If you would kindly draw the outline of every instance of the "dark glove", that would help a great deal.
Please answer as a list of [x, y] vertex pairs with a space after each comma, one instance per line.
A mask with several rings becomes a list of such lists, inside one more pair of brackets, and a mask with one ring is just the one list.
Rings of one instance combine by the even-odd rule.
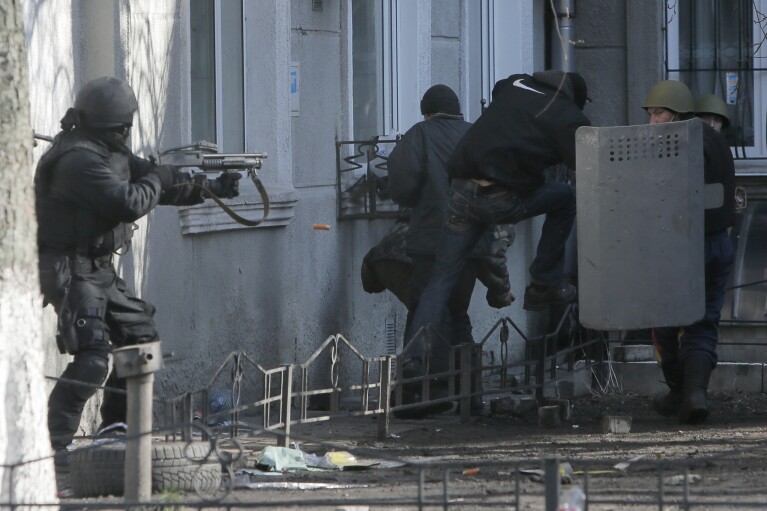
[[169, 188], [176, 183], [176, 176], [177, 170], [173, 166], [167, 165], [157, 165], [152, 168], [152, 172], [159, 177], [161, 183], [161, 187], [163, 191]]
[[236, 172], [225, 172], [213, 181], [209, 181], [207, 188], [209, 192], [220, 198], [233, 198], [239, 196], [239, 186], [238, 182], [242, 177], [240, 173]]

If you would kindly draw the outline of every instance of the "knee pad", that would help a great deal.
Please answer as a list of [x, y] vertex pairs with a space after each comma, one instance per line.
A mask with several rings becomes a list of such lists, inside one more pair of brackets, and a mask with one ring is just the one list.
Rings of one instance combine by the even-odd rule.
[[[90, 350], [86, 350], [75, 355], [67, 371], [67, 377], [71, 379], [81, 381], [87, 384], [94, 385], [101, 385], [105, 380], [109, 371], [108, 352], [104, 351]], [[79, 398], [88, 400], [96, 391], [94, 387], [83, 385], [73, 385], [73, 391]]]
[[64, 306], [59, 317], [59, 332], [57, 338], [60, 350], [70, 354], [75, 355], [83, 351], [95, 348], [108, 349], [109, 339], [109, 330], [104, 319], [105, 313], [105, 300], [100, 297], [91, 297], [81, 302], [74, 310]]

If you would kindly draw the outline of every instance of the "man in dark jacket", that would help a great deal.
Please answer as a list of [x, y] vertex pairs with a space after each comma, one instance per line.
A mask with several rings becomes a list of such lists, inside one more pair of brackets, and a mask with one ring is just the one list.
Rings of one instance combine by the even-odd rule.
[[[138, 105], [134, 93], [126, 82], [111, 76], [88, 81], [78, 92], [74, 107], [69, 109], [61, 122], [62, 129], [36, 167], [35, 184], [41, 288], [45, 305], [52, 304], [58, 316], [57, 343], [60, 351], [74, 356], [49, 397], [48, 425], [57, 468], [63, 469], [67, 464], [66, 449], [77, 430], [84, 405], [108, 375], [108, 357], [113, 347], [158, 341], [153, 318], [155, 307], [132, 294], [116, 272], [112, 261], [113, 255], [128, 250], [135, 222], [159, 204], [194, 204], [202, 202], [209, 192], [225, 199], [238, 196], [238, 176], [222, 175], [214, 181], [180, 172], [170, 166], [157, 166], [132, 154], [126, 144]], [[125, 421], [126, 403], [125, 393], [106, 391], [101, 409], [102, 426]], [[125, 382], [111, 374], [107, 383], [108, 388], [125, 388]]]
[[[417, 123], [402, 136], [388, 159], [389, 181], [388, 191], [393, 200], [403, 207], [412, 208], [406, 239], [406, 252], [412, 263], [409, 291], [408, 325], [432, 274], [439, 237], [446, 216], [450, 187], [447, 169], [448, 158], [472, 125], [464, 120], [457, 95], [447, 85], [437, 84], [426, 91], [421, 102], [421, 113], [425, 120]], [[470, 344], [474, 342], [468, 309], [479, 269], [485, 269], [479, 263], [464, 265], [448, 298], [446, 312], [439, 321], [438, 331], [442, 339], [436, 343], [431, 355], [434, 363], [441, 366], [446, 365], [450, 345]], [[505, 263], [505, 245], [500, 278], [487, 289], [493, 306], [501, 307], [511, 304], [513, 297], [509, 291], [508, 274]], [[490, 253], [495, 229], [493, 224], [487, 231], [484, 254]], [[481, 412], [481, 399], [474, 399], [474, 413]], [[475, 355], [475, 366], [481, 363], [480, 355]], [[449, 408], [450, 403], [444, 403], [442, 407]], [[498, 286], [502, 296], [498, 298]], [[411, 338], [405, 337], [406, 345]]]
[[[412, 261], [412, 273], [410, 283], [410, 309], [416, 310], [422, 293], [431, 278], [439, 237], [447, 210], [450, 186], [447, 170], [447, 160], [471, 124], [463, 120], [458, 97], [449, 87], [439, 84], [427, 90], [421, 101], [421, 112], [425, 120], [416, 124], [399, 140], [388, 161], [389, 177], [388, 191], [393, 200], [403, 207], [412, 208], [406, 239], [406, 252]], [[448, 312], [444, 318], [445, 333], [453, 344], [473, 343], [470, 318], [467, 311], [477, 275], [474, 265], [465, 265], [448, 301]], [[510, 295], [507, 287], [502, 300], [502, 306], [511, 304]], [[494, 226], [491, 226], [489, 237], [493, 236]]]
[[[565, 244], [575, 218], [575, 194], [571, 185], [564, 183], [544, 183], [543, 170], [560, 162], [575, 168], [575, 130], [590, 123], [581, 110], [588, 99], [586, 85], [580, 74], [549, 71], [529, 75], [518, 73], [498, 82], [493, 89], [492, 103], [461, 140], [449, 161], [448, 173], [452, 179], [452, 191], [446, 224], [442, 230], [433, 277], [423, 294], [406, 337], [411, 338], [425, 327], [438, 323], [468, 255], [490, 223], [513, 223], [542, 214], [546, 215], [536, 256], [530, 268], [532, 282], [526, 289], [524, 303], [525, 310], [542, 310], [551, 304], [568, 302], [576, 298], [575, 286], [562, 283]], [[419, 364], [423, 343], [411, 342], [406, 357], [411, 363], [408, 371], [420, 373], [424, 370]]]
[[[682, 423], [699, 423], [705, 421], [709, 414], [707, 391], [710, 376], [718, 361], [717, 351], [719, 318], [724, 301], [726, 283], [733, 266], [734, 251], [728, 230], [735, 220], [735, 175], [732, 154], [724, 137], [708, 124], [703, 123], [704, 179], [705, 184], [721, 184], [723, 188], [723, 204], [717, 208], [704, 210], [704, 225], [705, 314], [701, 320], [687, 326], [657, 328], [653, 330], [653, 340], [659, 356], [659, 363], [670, 392], [654, 399], [655, 411], [664, 416], [676, 415]], [[650, 123], [655, 124], [689, 119], [695, 110], [692, 94], [684, 83], [673, 80], [658, 82], [648, 93], [643, 105], [649, 116]]]

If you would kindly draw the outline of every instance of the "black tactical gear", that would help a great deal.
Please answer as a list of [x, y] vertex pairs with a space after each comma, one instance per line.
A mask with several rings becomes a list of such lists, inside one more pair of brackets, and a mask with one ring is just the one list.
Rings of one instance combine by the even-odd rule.
[[113, 77], [101, 77], [88, 82], [81, 88], [76, 97], [74, 109], [80, 112], [83, 126], [93, 128], [109, 128], [127, 125], [132, 125], [134, 115], [138, 108], [136, 97], [128, 83], [123, 80]]
[[224, 172], [213, 181], [208, 181], [207, 190], [217, 197], [222, 198], [233, 198], [239, 196], [239, 181], [242, 177], [240, 173], [236, 172]]
[[[112, 263], [113, 253], [126, 250], [129, 246], [135, 222], [159, 204], [195, 204], [203, 201], [202, 193], [207, 182], [204, 176], [194, 178], [171, 167], [158, 168], [153, 163], [135, 156], [126, 146], [110, 134], [108, 125], [128, 125], [135, 110], [135, 98], [127, 85], [113, 79], [100, 79], [89, 83], [80, 91], [75, 109], [70, 109], [62, 121], [63, 131], [58, 134], [37, 165], [35, 184], [41, 290], [46, 304], [52, 303], [59, 319], [57, 340], [60, 350], [74, 355], [62, 378], [81, 381], [91, 386], [58, 381], [50, 397], [48, 423], [54, 450], [64, 449], [76, 433], [85, 402], [93, 395], [108, 373], [108, 357], [113, 347], [154, 341], [158, 338], [153, 319], [154, 307], [133, 295], [117, 274]], [[125, 421], [125, 395], [106, 391], [101, 412], [104, 422]], [[110, 384], [125, 385], [112, 379]]]

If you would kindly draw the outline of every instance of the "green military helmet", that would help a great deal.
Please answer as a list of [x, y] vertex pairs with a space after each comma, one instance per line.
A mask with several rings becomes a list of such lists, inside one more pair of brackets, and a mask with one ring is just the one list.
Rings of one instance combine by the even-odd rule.
[[694, 101], [692, 93], [684, 83], [676, 80], [665, 80], [658, 83], [652, 87], [646, 96], [643, 105], [644, 109], [657, 107], [666, 109], [681, 114], [692, 114], [694, 111]]
[[723, 118], [723, 128], [727, 128], [730, 123], [727, 107], [723, 99], [717, 95], [711, 94], [707, 94], [699, 97], [695, 100], [694, 107], [694, 113], [697, 115], [714, 114]]

